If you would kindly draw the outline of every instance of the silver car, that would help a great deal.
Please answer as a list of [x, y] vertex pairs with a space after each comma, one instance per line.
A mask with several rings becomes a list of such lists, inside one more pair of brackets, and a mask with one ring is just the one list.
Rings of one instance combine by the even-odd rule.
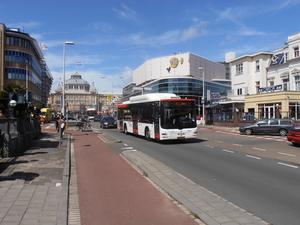
[[239, 127], [239, 131], [247, 135], [256, 134], [278, 134], [282, 136], [286, 136], [289, 130], [293, 125], [293, 121], [290, 119], [266, 119], [250, 125], [247, 125]]
[[73, 117], [68, 117], [68, 120], [65, 121], [67, 121], [69, 126], [76, 126], [79, 121], [80, 123], [80, 121]]

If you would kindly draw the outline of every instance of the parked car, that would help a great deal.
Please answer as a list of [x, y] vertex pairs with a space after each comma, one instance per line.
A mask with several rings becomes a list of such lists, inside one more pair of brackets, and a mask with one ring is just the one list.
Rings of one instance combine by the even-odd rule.
[[296, 146], [300, 146], [300, 125], [296, 125], [294, 126], [290, 129], [288, 134], [287, 139], [289, 141], [294, 145]]
[[68, 120], [65, 120], [68, 122], [68, 126], [76, 126], [76, 124], [81, 120], [78, 120], [74, 117], [70, 117], [69, 115]]
[[94, 121], [100, 121], [102, 117], [102, 115], [100, 114], [96, 114], [94, 117]]
[[100, 121], [100, 128], [117, 128], [117, 122], [113, 117], [109, 116], [104, 116]]
[[293, 121], [290, 119], [267, 119], [255, 123], [250, 125], [247, 125], [239, 127], [239, 131], [247, 135], [256, 134], [260, 134], [258, 133], [265, 134], [278, 134], [282, 136], [286, 136], [288, 132], [293, 126]]

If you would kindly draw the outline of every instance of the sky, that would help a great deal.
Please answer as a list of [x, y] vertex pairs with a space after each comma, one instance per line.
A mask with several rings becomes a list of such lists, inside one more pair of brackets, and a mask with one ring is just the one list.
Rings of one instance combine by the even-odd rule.
[[[299, 19], [300, 0], [183, 0], [122, 0], [113, 0], [109, 1], [99, 0], [53, 0], [49, 1], [33, 0], [0, 0], [0, 23], [4, 23], [8, 28], [17, 28], [36, 39], [38, 43], [44, 43], [48, 46], [48, 50], [42, 50], [44, 57], [53, 77], [52, 91], [63, 80], [63, 48], [66, 41], [73, 41], [76, 45], [66, 45], [66, 56], [65, 79], [69, 79], [76, 71], [88, 82], [96, 87], [99, 92], [116, 93], [122, 93], [122, 87], [132, 82], [132, 74], [134, 70], [148, 60], [181, 52], [191, 52], [202, 57], [215, 61], [225, 61], [225, 53], [230, 52], [236, 52], [237, 57], [246, 54], [252, 54], [262, 51], [272, 51], [283, 48], [288, 36], [300, 32]], [[81, 65], [76, 64], [81, 61]]]

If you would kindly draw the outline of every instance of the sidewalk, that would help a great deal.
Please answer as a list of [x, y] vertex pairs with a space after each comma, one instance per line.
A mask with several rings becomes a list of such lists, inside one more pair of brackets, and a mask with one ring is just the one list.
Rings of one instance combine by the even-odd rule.
[[[140, 152], [127, 150], [123, 152], [122, 157], [109, 147], [105, 142], [121, 142], [113, 137], [104, 133], [90, 132], [79, 132], [68, 129], [60, 147], [59, 138], [54, 129], [43, 129], [41, 138], [32, 142], [30, 148], [20, 157], [2, 160], [0, 164], [0, 224], [46, 224], [68, 224], [72, 225], [83, 224], [120, 224], [124, 225], [145, 224], [207, 224], [212, 225], [263, 224], [267, 223], [224, 200], [205, 189], [195, 184], [154, 159]], [[70, 137], [67, 133], [71, 133]]]
[[68, 199], [69, 173], [69, 137], [65, 136], [60, 147], [58, 144], [59, 142], [58, 133], [45, 132], [40, 135], [40, 139], [33, 140], [27, 151], [22, 155], [18, 157], [2, 159], [0, 163], [0, 224], [6, 225], [7, 224], [37, 225], [44, 224], [50, 225], [61, 224], [67, 224]]

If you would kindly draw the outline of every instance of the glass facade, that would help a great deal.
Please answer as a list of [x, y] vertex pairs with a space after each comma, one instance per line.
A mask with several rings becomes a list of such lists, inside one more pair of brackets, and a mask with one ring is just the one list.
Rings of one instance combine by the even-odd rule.
[[[26, 69], [10, 67], [5, 67], [5, 79], [19, 80], [23, 80], [26, 81]], [[27, 70], [28, 76], [28, 81], [33, 83], [38, 87], [41, 89], [42, 87], [42, 83], [41, 79], [30, 70]]]
[[[203, 97], [203, 81], [191, 78], [169, 78], [157, 80], [148, 84], [143, 87], [144, 88], [143, 92], [144, 94], [151, 93], [173, 93], [178, 95], [182, 98], [190, 98], [198, 100], [198, 99]], [[220, 97], [227, 96], [227, 91], [231, 89], [231, 85], [226, 85], [215, 82], [204, 82], [205, 87], [204, 91], [205, 99], [211, 99], [206, 96], [208, 92], [206, 91], [214, 92], [218, 92], [220, 95]], [[136, 95], [141, 94], [142, 90], [134, 93]], [[151, 91], [146, 89], [151, 88]], [[128, 97], [124, 95], [124, 98]]]

